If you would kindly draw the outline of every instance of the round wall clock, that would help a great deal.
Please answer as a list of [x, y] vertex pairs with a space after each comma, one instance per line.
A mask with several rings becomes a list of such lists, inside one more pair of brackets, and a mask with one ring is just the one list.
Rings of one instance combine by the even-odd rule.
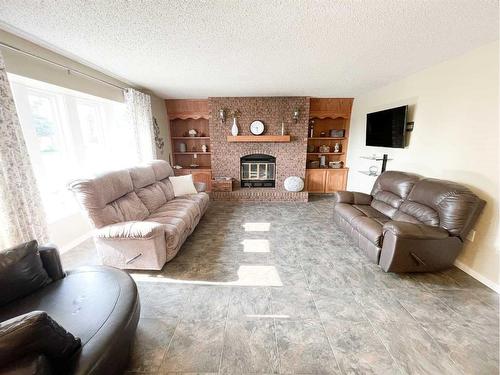
[[250, 130], [253, 135], [261, 135], [264, 133], [265, 127], [263, 122], [261, 121], [255, 120], [257, 121], [253, 121], [250, 125]]

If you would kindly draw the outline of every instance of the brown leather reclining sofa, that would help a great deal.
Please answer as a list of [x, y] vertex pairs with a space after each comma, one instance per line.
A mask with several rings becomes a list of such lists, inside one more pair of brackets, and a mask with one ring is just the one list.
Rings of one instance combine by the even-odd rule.
[[370, 260], [380, 265], [385, 272], [423, 272], [440, 270], [451, 266], [462, 248], [465, 239], [486, 203], [464, 186], [448, 181], [420, 177], [413, 174], [395, 171], [386, 171], [377, 178], [370, 195], [357, 192], [340, 191], [335, 194], [334, 219], [337, 224], [352, 237], [359, 247], [365, 251]]

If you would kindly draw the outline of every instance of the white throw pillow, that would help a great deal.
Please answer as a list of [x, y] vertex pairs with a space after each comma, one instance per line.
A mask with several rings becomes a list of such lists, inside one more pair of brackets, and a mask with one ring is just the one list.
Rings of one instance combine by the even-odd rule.
[[192, 175], [182, 175], [184, 176], [168, 177], [171, 183], [173, 188], [175, 197], [191, 194], [197, 194], [197, 192], [193, 182]]

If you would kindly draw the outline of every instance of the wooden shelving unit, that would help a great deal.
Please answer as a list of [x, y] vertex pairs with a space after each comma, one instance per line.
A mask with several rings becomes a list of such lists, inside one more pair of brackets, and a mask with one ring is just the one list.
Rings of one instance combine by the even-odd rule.
[[[208, 120], [209, 116], [208, 100], [174, 99], [171, 100], [166, 100], [166, 105], [170, 123], [170, 131], [172, 147], [172, 164], [181, 166], [183, 169], [175, 169], [175, 175], [181, 175], [192, 174], [195, 182], [205, 182], [210, 192], [212, 175], [211, 168], [211, 156], [209, 126]], [[197, 130], [197, 136], [193, 137], [187, 133], [192, 129]], [[181, 144], [186, 144], [186, 151], [181, 153]], [[203, 152], [202, 147], [204, 145], [208, 147], [207, 152]], [[191, 166], [195, 164], [199, 166], [195, 168]]]
[[260, 136], [227, 136], [227, 142], [247, 142], [260, 143], [287, 143], [291, 142], [291, 135], [262, 135]]
[[[348, 143], [351, 111], [353, 98], [311, 98], [309, 117], [313, 130], [312, 136], [308, 138], [308, 146], [306, 172], [306, 190], [312, 193], [329, 193], [346, 188], [348, 168], [345, 166]], [[310, 167], [311, 161], [318, 161], [321, 156], [326, 156], [326, 168], [314, 168]], [[328, 168], [328, 163], [332, 161], [343, 161], [343, 168]], [[332, 129], [344, 131], [344, 137], [330, 137], [330, 131]], [[331, 151], [325, 153], [319, 152], [319, 148], [323, 145], [329, 146]], [[340, 147], [340, 152], [333, 152], [336, 142]], [[324, 136], [320, 135], [324, 132]]]

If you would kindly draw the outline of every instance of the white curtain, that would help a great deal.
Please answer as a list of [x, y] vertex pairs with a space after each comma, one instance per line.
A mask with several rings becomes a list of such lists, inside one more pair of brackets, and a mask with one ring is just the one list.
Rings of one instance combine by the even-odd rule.
[[35, 178], [11, 91], [3, 58], [0, 52], [0, 250], [20, 243], [35, 239], [42, 244], [48, 241], [48, 235], [47, 226], [39, 191]]
[[135, 147], [135, 151], [139, 162], [149, 161], [157, 158], [154, 138], [153, 121], [151, 106], [151, 100], [150, 96], [139, 91], [130, 88], [125, 91], [125, 102], [127, 109], [127, 116], [134, 135]]

